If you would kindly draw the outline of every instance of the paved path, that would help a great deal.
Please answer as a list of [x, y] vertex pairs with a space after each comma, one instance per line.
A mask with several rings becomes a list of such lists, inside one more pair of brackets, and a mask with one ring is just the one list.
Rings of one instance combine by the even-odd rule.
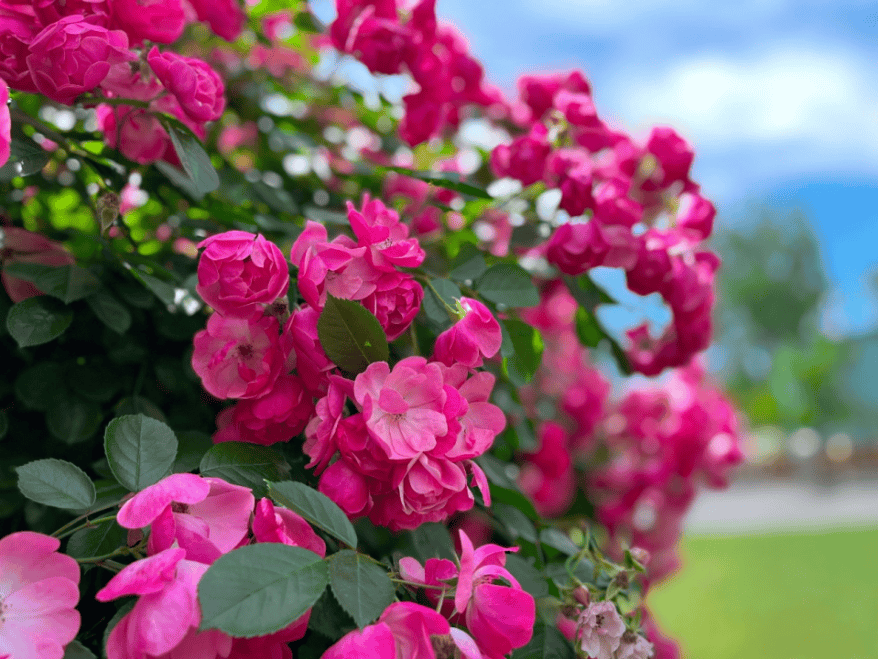
[[722, 492], [704, 491], [697, 498], [686, 520], [686, 531], [693, 534], [712, 533], [761, 532], [816, 529], [857, 526], [878, 528], [878, 480], [824, 486], [802, 483], [748, 483], [736, 485]]

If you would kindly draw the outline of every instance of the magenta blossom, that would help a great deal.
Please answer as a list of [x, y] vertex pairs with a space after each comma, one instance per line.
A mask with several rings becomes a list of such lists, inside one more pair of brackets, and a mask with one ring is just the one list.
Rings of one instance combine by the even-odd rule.
[[37, 90], [27, 64], [26, 58], [29, 54], [29, 46], [41, 28], [33, 16], [8, 6], [8, 2], [0, 7], [0, 77], [13, 89], [36, 94]]
[[154, 73], [162, 83], [177, 99], [181, 107], [192, 120], [200, 122], [213, 121], [221, 117], [225, 107], [224, 86], [222, 79], [207, 63], [199, 59], [186, 57], [170, 52], [161, 53], [154, 47], [150, 50], [147, 60]]
[[124, 30], [130, 37], [132, 44], [139, 45], [145, 40], [160, 43], [172, 43], [181, 36], [186, 23], [186, 17], [180, 0], [113, 0], [111, 4], [112, 12], [111, 20], [113, 27]]
[[33, 0], [33, 6], [34, 12], [44, 26], [55, 22], [66, 16], [83, 15], [90, 23], [101, 26], [106, 27], [109, 19], [110, 7], [109, 9], [110, 0], [65, 0], [65, 2], [58, 2], [58, 0]]
[[408, 274], [393, 271], [382, 273], [381, 277], [376, 281], [376, 291], [364, 298], [361, 302], [379, 321], [389, 340], [393, 341], [404, 333], [409, 327], [419, 312], [424, 295], [423, 287]]
[[0, 539], [0, 656], [12, 659], [61, 659], [64, 655], [64, 647], [74, 639], [80, 627], [80, 615], [75, 608], [79, 598], [80, 569], [75, 560], [58, 552], [60, 540], [39, 533], [24, 531], [11, 534]]
[[34, 84], [41, 93], [53, 100], [70, 106], [80, 94], [91, 91], [101, 84], [113, 67], [126, 65], [137, 57], [130, 50], [127, 35], [120, 30], [111, 30], [89, 23], [79, 15], [65, 17], [47, 27], [35, 37], [31, 44], [27, 62]]
[[207, 391], [218, 398], [255, 398], [268, 393], [280, 374], [284, 364], [284, 356], [279, 344], [278, 322], [274, 317], [258, 316], [247, 318], [232, 318], [213, 313], [208, 320], [207, 328], [195, 334], [192, 365]]
[[204, 249], [198, 262], [198, 282], [196, 290], [205, 302], [225, 316], [248, 317], [287, 294], [290, 279], [285, 257], [277, 246], [262, 236], [243, 231], [233, 230], [209, 237], [197, 246]]
[[361, 212], [356, 209], [352, 202], [347, 202], [348, 219], [355, 234], [359, 241], [358, 245], [368, 247], [367, 257], [372, 264], [379, 269], [393, 271], [395, 266], [413, 268], [420, 266], [425, 258], [425, 254], [416, 238], [409, 238], [409, 227], [401, 222], [397, 212], [388, 208], [378, 199], [372, 199], [366, 194], [363, 200]]
[[151, 526], [148, 550], [152, 553], [160, 552], [170, 547], [176, 542], [184, 551], [187, 559], [209, 564], [221, 555], [237, 547], [248, 533], [250, 516], [255, 500], [249, 488], [230, 484], [218, 478], [205, 478], [192, 474], [173, 474], [136, 494], [122, 505], [116, 520], [122, 528], [136, 529]]
[[104, 134], [107, 145], [118, 150], [128, 158], [141, 164], [149, 164], [164, 158], [172, 147], [169, 136], [156, 115], [146, 110], [123, 105], [119, 106], [99, 105], [97, 109], [98, 126]]
[[11, 133], [11, 119], [8, 105], [9, 97], [9, 90], [5, 81], [0, 77], [0, 166], [4, 165], [8, 160], [10, 155]]
[[481, 302], [464, 296], [460, 300], [460, 307], [465, 314], [454, 326], [438, 335], [434, 347], [434, 358], [448, 366], [459, 363], [472, 368], [481, 367], [484, 358], [493, 357], [499, 351], [502, 340], [500, 325], [493, 313]]
[[237, 0], [188, 0], [190, 5], [195, 9], [198, 19], [208, 24], [212, 31], [227, 41], [234, 41], [240, 34], [246, 21], [246, 16]]

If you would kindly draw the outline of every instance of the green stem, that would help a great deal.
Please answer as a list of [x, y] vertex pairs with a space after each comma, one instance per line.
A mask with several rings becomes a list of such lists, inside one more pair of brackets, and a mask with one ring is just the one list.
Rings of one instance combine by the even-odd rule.
[[420, 588], [442, 590], [444, 593], [448, 588], [448, 586], [437, 586], [406, 581], [406, 580], [390, 577], [391, 581], [404, 585], [410, 586], [416, 588]]
[[113, 552], [105, 555], [93, 557], [85, 558], [75, 558], [76, 561], [81, 564], [94, 563], [102, 563], [115, 556], [120, 556], [126, 553], [122, 547]]
[[[117, 506], [119, 502], [117, 501], [112, 503], [90, 511], [70, 521], [51, 534], [52, 537], [65, 537], [59, 534], [65, 533], [71, 527], [83, 520], [88, 520], [89, 515], [104, 511]], [[89, 524], [102, 522], [106, 520], [106, 518], [102, 518], [92, 522], [86, 521], [86, 524], [81, 525], [84, 527]], [[114, 514], [110, 519], [114, 519], [116, 514]], [[72, 531], [78, 530], [78, 528]]]

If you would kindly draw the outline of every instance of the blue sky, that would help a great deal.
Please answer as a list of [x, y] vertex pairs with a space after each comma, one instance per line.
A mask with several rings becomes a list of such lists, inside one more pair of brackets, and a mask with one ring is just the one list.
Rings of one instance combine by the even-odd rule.
[[[878, 311], [867, 293], [866, 277], [878, 264], [878, 51], [878, 4], [865, 0], [739, 0], [734, 3], [691, 0], [438, 0], [438, 14], [459, 26], [495, 83], [512, 93], [518, 74], [529, 72], [581, 68], [592, 81], [599, 112], [637, 135], [656, 123], [674, 125], [696, 147], [695, 177], [719, 208], [722, 222], [739, 221], [751, 204], [766, 201], [785, 209], [800, 207], [810, 211], [834, 290], [823, 313], [823, 330], [830, 335], [863, 333], [878, 324]], [[324, 9], [330, 0], [314, 0], [315, 10]]]

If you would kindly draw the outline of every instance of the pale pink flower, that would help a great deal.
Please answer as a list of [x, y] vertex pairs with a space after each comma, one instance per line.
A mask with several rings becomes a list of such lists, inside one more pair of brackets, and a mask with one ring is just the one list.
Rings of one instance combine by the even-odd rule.
[[177, 99], [181, 107], [194, 121], [203, 122], [216, 120], [221, 117], [225, 107], [224, 86], [222, 79], [206, 62], [195, 58], [186, 57], [170, 52], [161, 53], [154, 46], [148, 54], [147, 61], [159, 80]]
[[205, 302], [223, 315], [241, 317], [248, 317], [286, 295], [290, 280], [286, 260], [280, 249], [262, 236], [243, 231], [233, 230], [212, 236], [199, 243], [198, 248], [204, 248], [198, 263], [198, 282], [196, 290]]
[[136, 529], [151, 526], [148, 549], [150, 553], [161, 552], [176, 543], [184, 550], [187, 559], [210, 564], [222, 554], [232, 550], [246, 537], [255, 500], [249, 488], [230, 484], [218, 478], [205, 478], [192, 474], [173, 474], [136, 494], [122, 505], [116, 520], [123, 528]]
[[421, 357], [409, 357], [399, 361], [391, 370], [387, 362], [375, 362], [357, 376], [354, 385], [354, 398], [363, 412], [370, 434], [386, 452], [388, 457], [395, 460], [412, 458], [435, 447], [438, 438], [448, 433], [447, 421], [443, 412], [446, 396], [443, 386], [442, 372], [438, 364], [431, 364]]
[[30, 45], [30, 54], [27, 58], [27, 64], [35, 85], [40, 92], [51, 99], [63, 104], [72, 105], [76, 97], [97, 87], [107, 76], [113, 66], [125, 66], [137, 57], [130, 51], [127, 35], [120, 30], [111, 30], [89, 23], [80, 15], [65, 17], [47, 27], [34, 38]]
[[614, 653], [619, 646], [625, 630], [625, 626], [613, 602], [609, 601], [592, 602], [581, 614], [577, 622], [578, 633], [577, 638], [583, 652], [594, 659], [614, 659]]
[[218, 313], [213, 313], [208, 320], [207, 328], [197, 333], [194, 338], [193, 368], [201, 379], [205, 389], [217, 398], [254, 398], [267, 394], [282, 371], [285, 359], [279, 344], [278, 322], [274, 317], [262, 316], [243, 318], [225, 317]]
[[616, 659], [649, 659], [653, 656], [655, 648], [646, 638], [629, 631], [623, 634], [622, 640], [616, 654]]
[[495, 377], [490, 373], [482, 371], [471, 375], [467, 368], [459, 364], [445, 369], [444, 376], [445, 391], [447, 396], [444, 411], [449, 427], [449, 435], [441, 443], [443, 455], [452, 460], [461, 460], [476, 457], [486, 452], [492, 445], [495, 437], [502, 432], [506, 424], [506, 417], [500, 408], [488, 402], [495, 382]]
[[0, 539], [0, 656], [12, 659], [62, 659], [65, 646], [75, 638], [80, 626], [80, 616], [75, 607], [79, 598], [80, 569], [75, 560], [58, 552], [60, 540], [39, 533], [24, 531], [11, 534]]
[[473, 369], [482, 365], [484, 358], [493, 357], [499, 351], [502, 341], [501, 329], [495, 316], [482, 302], [466, 297], [460, 297], [460, 305], [465, 315], [449, 329], [443, 332], [437, 337], [434, 347], [434, 358], [448, 366], [460, 363]]

